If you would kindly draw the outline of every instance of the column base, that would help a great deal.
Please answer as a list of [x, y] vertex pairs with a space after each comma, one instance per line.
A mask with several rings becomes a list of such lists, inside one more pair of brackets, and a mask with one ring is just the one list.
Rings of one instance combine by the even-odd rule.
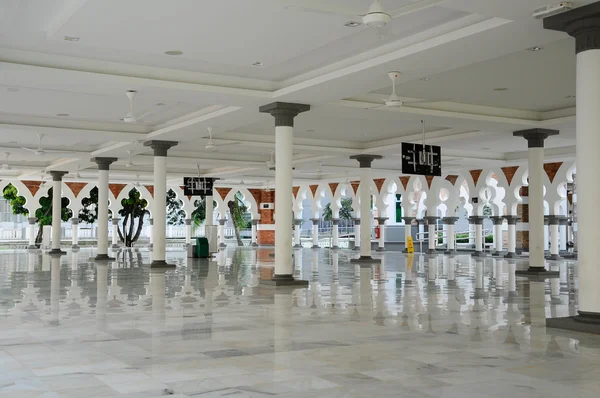
[[30, 245], [26, 248], [29, 250], [39, 250], [39, 247], [35, 245]]
[[66, 252], [61, 250], [62, 249], [53, 249], [48, 252], [47, 253], [47, 254], [52, 255], [63, 255], [67, 254]]
[[546, 258], [549, 260], [556, 261], [558, 261], [564, 259], [558, 254], [552, 254]]
[[408, 254], [409, 252], [408, 253], [408, 248], [406, 248], [402, 250], [402, 253]]
[[600, 334], [600, 313], [594, 313], [590, 312], [578, 311], [579, 315], [571, 317], [557, 318], [550, 318], [546, 319], [546, 326], [549, 328], [554, 328], [593, 334]]
[[360, 246], [356, 246], [351, 250], [356, 251], [360, 251]]
[[148, 247], [149, 250], [152, 250], [153, 249], [153, 245], [151, 242]]
[[314, 245], [310, 248], [314, 249], [318, 249], [321, 247], [318, 245]]
[[506, 303], [514, 303], [520, 300], [517, 292], [515, 291], [509, 291], [504, 301]]
[[307, 280], [302, 280], [294, 279], [293, 275], [285, 274], [287, 275], [274, 275], [273, 279], [269, 280], [259, 280], [259, 287], [278, 288], [284, 287], [299, 288], [304, 288], [308, 287], [309, 283]]
[[506, 253], [503, 251], [497, 251], [492, 254], [492, 257], [505, 257]]
[[457, 284], [456, 280], [447, 280], [447, 285], [450, 287], [456, 287], [457, 285]]
[[438, 253], [436, 249], [428, 249], [428, 251], [426, 253], [429, 255], [436, 255]]
[[225, 248], [228, 246], [224, 243], [220, 243], [218, 247], [221, 248]]
[[503, 256], [505, 257], [503, 258], [512, 259], [517, 259], [521, 257], [514, 252], [509, 252]]
[[530, 267], [526, 270], [516, 270], [514, 275], [521, 276], [541, 277], [546, 278], [555, 278], [559, 277], [559, 271], [549, 271], [544, 268], [538, 267]]
[[121, 246], [117, 244], [113, 244], [111, 247], [111, 249], [116, 250], [114, 249], [119, 249], [120, 247]]
[[457, 253], [456, 249], [452, 249], [454, 250], [448, 250], [444, 251], [444, 253], [442, 254], [449, 255], [456, 255]]
[[294, 244], [293, 249], [300, 249], [304, 247], [301, 245], [295, 245]]
[[73, 244], [71, 247], [71, 249], [78, 250], [76, 249], [80, 249], [80, 246], [77, 244]]
[[360, 256], [359, 258], [350, 260], [350, 263], [359, 264], [366, 264], [364, 265], [371, 264], [376, 264], [381, 263], [381, 259], [375, 259], [370, 256]]
[[472, 257], [488, 257], [489, 255], [489, 254], [482, 251], [474, 251], [476, 252], [472, 253]]
[[149, 264], [143, 266], [145, 266], [154, 269], [175, 269], [177, 265], [173, 264], [168, 264], [166, 261], [162, 260], [154, 260]]
[[106, 254], [97, 254], [97, 256], [95, 257], [90, 258], [91, 261], [113, 261], [116, 259], [112, 257], [110, 257]]
[[384, 252], [386, 251], [384, 247], [378, 247], [376, 250], [376, 252]]
[[252, 247], [258, 247], [259, 245], [255, 242], [250, 245]]
[[329, 249], [334, 250], [339, 250], [340, 248], [340, 247], [336, 245], [337, 246], [333, 246]]

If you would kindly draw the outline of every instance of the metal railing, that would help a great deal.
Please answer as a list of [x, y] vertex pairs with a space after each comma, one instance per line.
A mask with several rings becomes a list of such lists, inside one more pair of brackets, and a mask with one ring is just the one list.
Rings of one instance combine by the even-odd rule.
[[[435, 243], [434, 247], [438, 245], [439, 239], [449, 238], [454, 240], [454, 247], [456, 248], [458, 244], [457, 240], [461, 240], [465, 239], [470, 241], [471, 237], [476, 238], [476, 231], [470, 231], [454, 232], [454, 237], [449, 237], [447, 228], [440, 230], [436, 230], [436, 236]], [[423, 242], [426, 241], [430, 245], [429, 232], [427, 231], [423, 232], [416, 233], [416, 239], [418, 243], [419, 241], [420, 252], [423, 252]], [[482, 231], [482, 249], [485, 253], [486, 247], [490, 247], [493, 245], [487, 245], [485, 242], [485, 237], [492, 233], [492, 231], [487, 229]], [[461, 235], [461, 238], [457, 238], [458, 235]]]

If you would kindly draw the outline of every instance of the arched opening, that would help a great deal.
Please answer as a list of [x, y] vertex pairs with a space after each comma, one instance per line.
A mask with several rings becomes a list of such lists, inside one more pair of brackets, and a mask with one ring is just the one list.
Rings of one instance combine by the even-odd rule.
[[117, 229], [121, 242], [127, 247], [131, 247], [139, 238], [143, 229], [144, 223], [144, 218], [149, 212], [147, 209], [148, 204], [147, 200], [142, 198], [140, 192], [134, 188], [128, 192], [128, 196], [121, 200], [121, 209], [119, 210], [119, 214], [123, 220], [122, 225]]
[[10, 183], [3, 189], [3, 194], [0, 203], [0, 215], [1, 239], [24, 239], [23, 226], [27, 221], [25, 217], [29, 216], [29, 211], [25, 206], [27, 201], [25, 197], [19, 195], [18, 189]]
[[[42, 196], [39, 200], [40, 207], [35, 211], [35, 216], [38, 220], [39, 228], [36, 238], [36, 244], [41, 244], [43, 237], [43, 226], [52, 225], [52, 210], [53, 192], [53, 188], [50, 188], [47, 193], [47, 196]], [[68, 208], [70, 202], [68, 198], [62, 197], [61, 200], [61, 221], [64, 222], [68, 221], [72, 216], [72, 210]]]
[[[228, 210], [230, 215], [230, 219], [233, 227], [233, 232], [235, 236], [238, 246], [244, 246], [244, 243], [242, 239], [242, 234], [244, 238], [249, 238], [251, 234], [250, 225], [252, 217], [251, 213], [248, 210], [249, 206], [245, 199], [244, 195], [238, 190], [227, 203]], [[228, 236], [227, 231], [224, 236]]]

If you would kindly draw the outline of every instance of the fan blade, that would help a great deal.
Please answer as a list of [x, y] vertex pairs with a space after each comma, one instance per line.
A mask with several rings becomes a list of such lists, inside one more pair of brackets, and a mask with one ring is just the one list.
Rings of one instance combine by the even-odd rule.
[[388, 12], [391, 16], [394, 19], [404, 15], [410, 14], [419, 11], [435, 6], [442, 3], [447, 0], [421, 0], [416, 2], [412, 3], [390, 12]]
[[323, 0], [287, 0], [284, 9], [288, 10], [292, 10], [304, 12], [310, 12], [314, 13], [325, 14], [344, 15], [352, 17], [360, 17], [364, 10], [358, 11], [350, 9], [337, 7], [331, 7], [323, 6]]
[[25, 150], [35, 153], [40, 149], [30, 149], [32, 148], [21, 147], [21, 149]]
[[378, 38], [382, 40], [388, 39], [392, 37], [392, 33], [388, 23], [385, 26], [381, 27], [375, 29]]
[[380, 104], [382, 105], [377, 105], [370, 107], [369, 107], [363, 108], [367, 110], [368, 110], [380, 108], [385, 107], [387, 106], [384, 104]]
[[451, 98], [442, 98], [444, 99], [426, 100], [411, 100], [403, 101], [404, 104], [410, 104], [414, 103], [425, 104], [432, 104], [439, 103], [448, 102], [452, 100]]
[[225, 143], [219, 144], [215, 144], [216, 147], [219, 147], [231, 145], [238, 145], [242, 143], [240, 142], [233, 142], [229, 143]]

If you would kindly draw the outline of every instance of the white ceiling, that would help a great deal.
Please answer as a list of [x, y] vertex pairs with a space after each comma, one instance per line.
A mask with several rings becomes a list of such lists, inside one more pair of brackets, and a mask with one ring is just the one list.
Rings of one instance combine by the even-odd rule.
[[[88, 160], [95, 156], [115, 156], [122, 159], [113, 166], [112, 180], [133, 181], [138, 173], [148, 182], [152, 173], [152, 153], [140, 142], [151, 139], [177, 140], [181, 143], [169, 152], [169, 179], [176, 183], [182, 176], [197, 174], [196, 164], [201, 164], [201, 172], [238, 182], [242, 178], [263, 181], [275, 178], [264, 164], [274, 146], [273, 118], [258, 112], [258, 106], [275, 101], [310, 103], [313, 109], [295, 119], [294, 158], [296, 181], [337, 180], [356, 177], [357, 165], [348, 156], [370, 151], [387, 157], [375, 165], [377, 176], [400, 175], [398, 152], [401, 141], [421, 141], [421, 120], [425, 120], [427, 141], [443, 146], [445, 172], [524, 162], [526, 141], [512, 137], [513, 131], [537, 127], [560, 129], [562, 134], [547, 141], [547, 159], [573, 159], [575, 141], [574, 100], [567, 97], [575, 94], [575, 61], [573, 40], [560, 33], [542, 30], [541, 21], [531, 18], [531, 11], [548, 0], [381, 0], [384, 7], [394, 13], [403, 6], [433, 5], [392, 19], [389, 35], [381, 39], [373, 28], [343, 26], [366, 11], [371, 0], [222, 0], [216, 1], [180, 0], [5, 0], [0, 5], [0, 152], [10, 152], [11, 171], [0, 171], [0, 178], [38, 178], [43, 170], [62, 169], [74, 172], [79, 165], [84, 179], [96, 179], [95, 166]], [[386, 72], [401, 71], [398, 93], [408, 101], [403, 108], [391, 109], [379, 106], [392, 89]], [[130, 108], [125, 90], [138, 90], [133, 109], [140, 122], [128, 125], [120, 120]], [[36, 156], [20, 147], [37, 148], [37, 134], [45, 134], [42, 146], [62, 153]], [[213, 126], [217, 152], [205, 149], [208, 126]], [[127, 150], [132, 150], [135, 167], [126, 168]], [[163, 54], [170, 49], [184, 52], [178, 57]], [[542, 46], [541, 52], [526, 51], [531, 46]], [[79, 37], [78, 41], [64, 41], [65, 36]], [[422, 99], [443, 102], [410, 103]], [[324, 173], [315, 173], [320, 163]], [[258, 61], [265, 63], [260, 67], [251, 65]], [[576, 1], [579, 6], [592, 1]]]

